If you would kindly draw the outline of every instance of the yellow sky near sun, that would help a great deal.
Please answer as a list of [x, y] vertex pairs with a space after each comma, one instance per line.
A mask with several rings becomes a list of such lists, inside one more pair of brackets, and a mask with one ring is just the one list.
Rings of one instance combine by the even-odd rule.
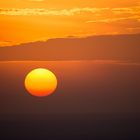
[[97, 34], [97, 35], [106, 34], [121, 34], [140, 33], [140, 0], [80, 0], [70, 0], [72, 1], [64, 0], [5, 0], [0, 2], [0, 46], [11, 45], [15, 44], [28, 42], [41, 40], [45, 40], [49, 38], [61, 37], [72, 36], [87, 36]]

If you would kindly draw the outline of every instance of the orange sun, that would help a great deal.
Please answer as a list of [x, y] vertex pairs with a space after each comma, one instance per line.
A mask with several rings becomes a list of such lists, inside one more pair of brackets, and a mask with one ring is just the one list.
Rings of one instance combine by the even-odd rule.
[[28, 73], [25, 79], [25, 87], [27, 90], [31, 95], [40, 97], [47, 96], [53, 93], [55, 90], [57, 86], [57, 79], [55, 75], [50, 71], [46, 69], [42, 68], [38, 68], [36, 69], [35, 69]]

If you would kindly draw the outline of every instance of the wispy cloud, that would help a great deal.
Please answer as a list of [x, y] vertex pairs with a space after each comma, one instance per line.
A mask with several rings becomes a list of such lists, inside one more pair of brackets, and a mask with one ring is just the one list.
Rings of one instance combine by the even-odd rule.
[[[95, 15], [92, 20], [87, 20], [86, 23], [106, 23], [119, 22], [129, 20], [133, 20], [134, 22], [134, 20], [138, 22], [140, 22], [140, 6], [135, 6], [137, 7], [120, 8], [111, 8], [106, 10], [105, 13], [103, 13], [99, 13], [99, 15], [95, 17]], [[109, 15], [111, 16], [107, 16], [104, 14], [107, 13], [111, 14]]]
[[137, 6], [135, 7], [121, 8], [112, 8], [113, 13], [118, 14], [140, 14], [140, 6]]
[[90, 20], [85, 23], [106, 23], [117, 22], [127, 20], [135, 20], [139, 22], [140, 22], [140, 16], [129, 16], [131, 17], [127, 16], [129, 17], [124, 17], [110, 18], [102, 19], [94, 20]]
[[[69, 18], [67, 24], [70, 20], [70, 23], [72, 20], [74, 21], [75, 25], [75, 27], [82, 21], [83, 25], [86, 27], [86, 31], [84, 30], [84, 36], [87, 32], [87, 34], [95, 34], [99, 32], [100, 33], [107, 34], [105, 33], [111, 34], [123, 32], [123, 33], [127, 31], [125, 30], [132, 32], [132, 31], [137, 32], [139, 31], [140, 25], [140, 6], [131, 6], [133, 7], [110, 8], [104, 7], [106, 8], [88, 7], [83, 8], [77, 7], [79, 8], [60, 9], [42, 8], [0, 8], [0, 15], [13, 16], [53, 16], [55, 17], [64, 16], [68, 18]], [[110, 24], [109, 27], [111, 27], [110, 30], [106, 31], [106, 25], [107, 27], [109, 23]], [[96, 26], [91, 26], [94, 28], [88, 28], [93, 24]], [[80, 31], [79, 35], [83, 34], [83, 30], [82, 33]], [[70, 17], [75, 16], [74, 19]], [[62, 19], [61, 17], [60, 20]], [[83, 20], [79, 20], [80, 19], [81, 19]], [[100, 23], [102, 24], [97, 24]], [[36, 0], [38, 1], [40, 0]], [[96, 30], [97, 28], [97, 32]]]
[[80, 14], [88, 12], [91, 13], [95, 13], [105, 11], [109, 9], [107, 8], [90, 8], [86, 7], [88, 8], [80, 8], [64, 9], [42, 9], [38, 8], [34, 9], [26, 8], [22, 9], [14, 8], [7, 9], [9, 8], [0, 8], [0, 15], [10, 15], [13, 16], [11, 15], [19, 16], [17, 15], [22, 16], [26, 16], [41, 15], [57, 16], [71, 16], [76, 14]]
[[[48, 15], [53, 16], [51, 15], [60, 16], [69, 16], [79, 14], [83, 14], [87, 12], [94, 14], [96, 14], [94, 13], [101, 15], [99, 14], [109, 13], [107, 12], [114, 14], [140, 14], [140, 6], [134, 6], [136, 7], [120, 8], [94, 8], [90, 7], [80, 8], [62, 9], [47, 9], [43, 8], [45, 9], [37, 8], [33, 9], [29, 8], [24, 8], [20, 9], [16, 8], [0, 8], [0, 15], [13, 15], [18, 16], [16, 15], [25, 16], [42, 15]], [[29, 0], [32, 1], [44, 1], [42, 0]]]

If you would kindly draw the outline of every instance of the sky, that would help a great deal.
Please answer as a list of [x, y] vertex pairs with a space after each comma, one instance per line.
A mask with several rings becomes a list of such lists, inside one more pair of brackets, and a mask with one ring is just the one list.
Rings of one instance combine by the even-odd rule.
[[4, 0], [0, 2], [0, 46], [6, 46], [18, 44], [22, 43], [31, 42], [42, 40], [46, 40], [50, 38], [68, 37], [73, 36], [79, 37], [96, 35], [111, 34], [132, 34], [140, 32], [140, 0], [80, 0], [69, 0], [71, 1], [65, 0]]

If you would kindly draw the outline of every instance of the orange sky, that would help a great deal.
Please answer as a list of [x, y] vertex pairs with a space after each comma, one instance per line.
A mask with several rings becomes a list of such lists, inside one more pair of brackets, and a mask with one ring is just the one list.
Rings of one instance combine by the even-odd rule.
[[87, 36], [96, 34], [100, 35], [101, 34], [117, 34], [140, 33], [140, 0], [69, 0], [71, 1], [65, 0], [4, 0], [0, 2], [0, 46], [6, 45], [10, 45], [32, 41], [45, 40], [49, 38], [61, 37], [72, 36]]

